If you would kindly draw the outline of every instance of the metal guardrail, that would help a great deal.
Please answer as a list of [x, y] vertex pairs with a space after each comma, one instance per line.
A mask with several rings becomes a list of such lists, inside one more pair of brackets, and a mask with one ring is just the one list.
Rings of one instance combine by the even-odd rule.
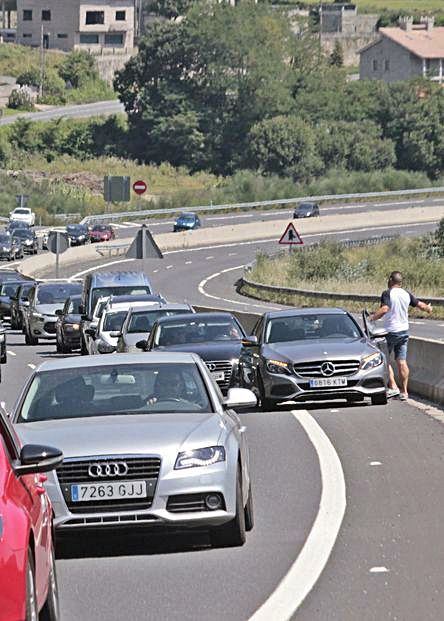
[[132, 242], [117, 244], [103, 245], [95, 245], [96, 252], [102, 256], [112, 257], [113, 256], [120, 256], [126, 253], [131, 243]]
[[376, 198], [406, 196], [414, 196], [422, 194], [430, 194], [444, 193], [444, 187], [437, 187], [433, 188], [426, 188], [380, 192], [309, 196], [304, 196], [292, 198], [263, 201], [257, 201], [241, 203], [233, 203], [216, 205], [196, 206], [177, 208], [159, 209], [155, 209], [109, 213], [93, 215], [84, 217], [80, 223], [85, 224], [96, 222], [102, 222], [116, 220], [123, 218], [134, 217], [142, 217], [160, 215], [175, 214], [185, 211], [190, 211], [194, 212], [226, 210], [247, 209], [277, 205], [283, 205], [304, 202], [320, 202], [324, 201], [354, 199]]
[[79, 213], [60, 213], [53, 216], [57, 219], [64, 220], [72, 219], [76, 219], [80, 218], [81, 214]]

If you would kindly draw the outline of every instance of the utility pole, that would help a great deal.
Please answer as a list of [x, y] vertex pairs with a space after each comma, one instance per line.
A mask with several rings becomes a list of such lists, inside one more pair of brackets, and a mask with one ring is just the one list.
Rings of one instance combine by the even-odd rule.
[[6, 27], [6, 0], [2, 0], [1, 6], [2, 8], [2, 26], [4, 30]]
[[44, 69], [44, 56], [43, 35], [43, 23], [41, 26], [40, 47], [40, 74], [39, 95], [40, 100], [43, 96], [43, 91]]

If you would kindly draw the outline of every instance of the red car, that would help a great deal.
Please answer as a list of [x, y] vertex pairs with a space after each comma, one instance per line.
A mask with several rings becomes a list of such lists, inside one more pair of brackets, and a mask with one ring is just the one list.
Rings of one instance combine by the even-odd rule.
[[54, 543], [52, 521], [52, 508], [43, 483], [47, 479], [44, 474], [58, 466], [63, 459], [62, 453], [54, 448], [28, 444], [21, 447], [7, 416], [0, 409], [0, 621], [57, 621], [59, 617], [58, 595], [55, 568]]
[[115, 239], [115, 234], [113, 228], [109, 225], [101, 224], [97, 224], [92, 227], [90, 234], [90, 238], [91, 242], [95, 242], [108, 241]]

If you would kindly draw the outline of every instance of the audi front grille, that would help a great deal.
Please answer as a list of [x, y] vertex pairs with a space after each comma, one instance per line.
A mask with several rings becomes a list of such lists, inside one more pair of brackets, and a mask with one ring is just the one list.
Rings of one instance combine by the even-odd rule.
[[[301, 377], [309, 377], [314, 378], [321, 377], [329, 377], [348, 376], [353, 375], [358, 372], [360, 365], [360, 360], [354, 359], [349, 360], [328, 360], [309, 362], [295, 363], [293, 366], [294, 372]], [[327, 372], [322, 372], [322, 367], [326, 368]]]
[[[151, 507], [160, 470], [161, 462], [159, 457], [139, 456], [101, 456], [96, 458], [78, 459], [67, 459], [57, 468], [56, 472], [65, 501], [71, 513], [82, 513], [113, 512], [147, 509]], [[104, 483], [119, 481], [143, 480], [147, 481], [148, 496], [142, 499], [138, 498], [130, 498], [114, 500], [103, 500], [80, 502], [72, 502], [71, 497], [71, 485], [85, 483]], [[93, 476], [89, 473], [91, 466], [93, 472], [97, 472], [97, 466], [117, 463], [126, 463], [128, 469], [125, 474], [113, 476], [106, 473], [106, 468], [103, 468], [105, 474]]]
[[229, 360], [221, 360], [217, 361], [204, 361], [211, 373], [224, 372], [224, 380], [217, 380], [217, 383], [222, 390], [226, 390], [230, 387], [233, 370], [233, 363]]

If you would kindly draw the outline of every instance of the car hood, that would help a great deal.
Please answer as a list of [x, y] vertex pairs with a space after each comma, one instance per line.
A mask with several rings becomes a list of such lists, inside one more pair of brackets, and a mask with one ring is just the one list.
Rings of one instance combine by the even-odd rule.
[[149, 335], [147, 332], [141, 332], [139, 333], [126, 333], [123, 337], [123, 341], [125, 345], [126, 346], [131, 347], [135, 347], [136, 343], [142, 340], [146, 340]]
[[228, 360], [239, 357], [241, 348], [241, 341], [218, 341], [216, 342], [191, 343], [179, 345], [160, 347], [155, 348], [155, 351], [168, 351], [189, 352], [197, 354], [204, 360], [209, 360], [213, 361], [220, 360]]
[[192, 414], [179, 414], [121, 415], [59, 420], [52, 420], [18, 424], [14, 426], [23, 443], [29, 443], [54, 446], [62, 450], [65, 458], [88, 455], [153, 453], [157, 454], [202, 446], [217, 445], [221, 433], [220, 416], [216, 414]]
[[377, 350], [364, 338], [346, 338], [344, 339], [316, 339], [305, 341], [284, 342], [272, 344], [267, 344], [263, 346], [262, 353], [266, 358], [281, 357], [288, 359], [290, 361], [308, 361], [326, 360], [334, 358], [340, 358], [344, 359], [353, 358], [357, 358]]
[[35, 307], [35, 311], [42, 314], [47, 315], [55, 315], [55, 311], [63, 308], [63, 303], [59, 303], [55, 304], [36, 304]]

